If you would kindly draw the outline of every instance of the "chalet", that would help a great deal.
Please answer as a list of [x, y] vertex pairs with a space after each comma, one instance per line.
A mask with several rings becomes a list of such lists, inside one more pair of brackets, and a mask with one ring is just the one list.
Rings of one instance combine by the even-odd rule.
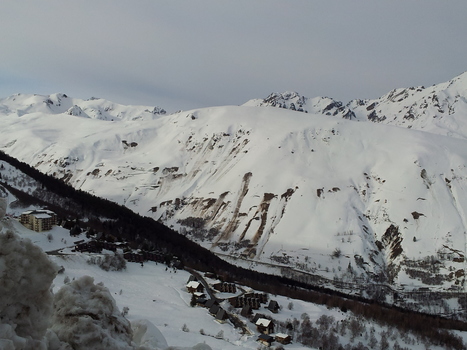
[[218, 301], [214, 299], [210, 299], [206, 301], [205, 306], [205, 307], [209, 309], [213, 306], [215, 305], [219, 305]]
[[253, 318], [252, 321], [252, 323], [256, 324], [257, 321], [261, 318], [266, 318], [266, 315], [258, 313], [256, 313]]
[[204, 299], [206, 298], [206, 294], [202, 292], [194, 292], [193, 295], [197, 298], [204, 298]]
[[205, 305], [207, 301], [205, 298], [197, 298], [195, 299], [195, 303], [197, 306], [204, 307], [205, 307]]
[[251, 292], [253, 293], [248, 293], [244, 294], [244, 297], [247, 298], [251, 298], [258, 299], [260, 303], [267, 303], [268, 301], [268, 294], [264, 293], [255, 293]]
[[286, 345], [291, 343], [291, 336], [286, 334], [281, 333], [277, 333], [275, 336], [275, 340], [280, 343]]
[[216, 315], [216, 320], [221, 323], [225, 323], [228, 318], [228, 316], [227, 312], [223, 309], [219, 307], [219, 309]]
[[278, 313], [278, 312], [280, 308], [279, 304], [275, 300], [271, 300], [268, 305], [267, 308], [268, 309], [272, 312], [274, 313]]
[[237, 291], [236, 285], [232, 283], [228, 283], [222, 282], [221, 283], [217, 283], [213, 285], [213, 288], [219, 291], [219, 292], [232, 293], [236, 293]]
[[252, 314], [252, 310], [251, 306], [247, 305], [244, 305], [240, 313], [242, 317], [248, 317]]
[[192, 281], [188, 283], [187, 286], [186, 286], [189, 293], [202, 292], [204, 291], [204, 288], [202, 284], [196, 281]]
[[239, 297], [237, 296], [229, 298], [228, 299], [229, 303], [235, 308], [239, 307], [243, 307], [245, 305], [241, 305], [239, 301]]
[[20, 223], [24, 226], [31, 230], [38, 232], [46, 231], [51, 230], [54, 225], [56, 225], [57, 219], [56, 214], [49, 210], [31, 210], [22, 213], [20, 217]]
[[274, 342], [274, 338], [273, 337], [266, 334], [262, 334], [258, 337], [257, 341], [261, 343], [266, 346], [272, 346], [270, 345]]
[[258, 332], [262, 333], [263, 334], [269, 334], [274, 332], [274, 324], [271, 320], [263, 318], [259, 318], [256, 322], [255, 324], [257, 327]]
[[240, 296], [236, 297], [233, 297], [228, 299], [230, 303], [233, 307], [242, 307], [247, 305], [251, 307], [253, 309], [259, 309], [261, 304], [261, 303], [260, 299], [253, 297]]
[[209, 313], [214, 316], [217, 315], [218, 311], [222, 308], [217, 304], [212, 305], [209, 309]]

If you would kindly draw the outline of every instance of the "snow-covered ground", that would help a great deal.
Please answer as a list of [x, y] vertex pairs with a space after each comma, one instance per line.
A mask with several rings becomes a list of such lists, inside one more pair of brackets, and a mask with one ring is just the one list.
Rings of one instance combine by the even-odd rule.
[[[125, 271], [105, 271], [97, 266], [87, 263], [91, 254], [71, 252], [70, 243], [75, 240], [85, 239], [84, 235], [72, 238], [67, 230], [56, 226], [50, 232], [39, 233], [27, 229], [14, 219], [7, 218], [2, 221], [2, 226], [18, 233], [20, 237], [29, 239], [46, 253], [61, 248], [59, 252], [48, 256], [58, 266], [64, 268], [64, 272], [58, 274], [53, 282], [53, 290], [55, 294], [67, 283], [86, 275], [92, 277], [95, 283], [103, 283], [109, 290], [120, 310], [128, 308], [127, 318], [134, 324], [139, 320], [147, 320], [157, 327], [169, 346], [184, 347], [191, 347], [199, 343], [205, 343], [213, 349], [257, 349], [261, 346], [257, 341], [258, 333], [254, 324], [243, 318], [252, 335], [243, 335], [228, 322], [223, 324], [216, 321], [204, 307], [190, 307], [191, 296], [185, 287], [190, 276], [188, 272], [152, 262], [146, 262], [143, 266], [139, 263], [128, 263]], [[276, 295], [269, 295], [270, 299], [276, 300], [282, 308], [276, 315], [271, 312], [264, 305], [257, 311], [281, 322], [291, 321], [295, 319], [302, 321], [305, 313], [308, 315], [313, 324], [323, 315], [332, 316], [338, 324], [349, 317], [349, 313], [344, 313], [338, 309], [331, 309], [313, 304]], [[372, 323], [364, 322], [366, 336], [362, 334], [351, 340], [350, 332], [338, 336], [340, 343], [355, 345], [359, 342], [366, 344], [370, 341], [371, 334], [375, 334], [379, 342], [379, 334], [389, 329]], [[388, 333], [388, 343], [393, 346], [395, 341], [412, 349], [425, 349], [424, 345], [409, 335], [407, 344], [402, 340], [402, 336], [396, 330]], [[300, 343], [296, 342], [285, 346], [286, 349], [300, 349], [304, 348]], [[220, 297], [228, 297], [229, 293], [219, 293]], [[461, 335], [467, 340], [467, 334]], [[215, 281], [209, 278], [209, 282]]]
[[[102, 282], [110, 291], [120, 309], [128, 307], [129, 311], [126, 317], [131, 321], [143, 319], [148, 320], [158, 328], [166, 339], [169, 346], [190, 347], [198, 343], [206, 343], [214, 349], [255, 349], [259, 346], [256, 340], [258, 335], [253, 324], [248, 325], [255, 335], [244, 336], [229, 323], [221, 324], [203, 307], [190, 307], [191, 294], [187, 292], [186, 285], [190, 275], [187, 271], [169, 268], [165, 265], [147, 261], [142, 267], [140, 263], [127, 263], [126, 271], [105, 271], [96, 265], [91, 265], [87, 263], [89, 255], [85, 253], [75, 253], [68, 249], [63, 249], [59, 255], [49, 255], [50, 259], [58, 265], [64, 267], [65, 271], [57, 276], [54, 281], [53, 290], [55, 294], [67, 281], [71, 281], [85, 275], [93, 277], [96, 283]], [[13, 219], [8, 219], [21, 237], [28, 238], [45, 251], [51, 251], [68, 245], [73, 240], [83, 239], [84, 236], [71, 238], [68, 230], [58, 227], [49, 232], [39, 233], [27, 229]], [[287, 317], [299, 317], [304, 311], [315, 317], [323, 313], [323, 308], [296, 301], [297, 306]], [[219, 332], [223, 332], [223, 339], [215, 339]], [[287, 346], [292, 349], [302, 347], [297, 344]], [[53, 240], [49, 242], [49, 233], [53, 236]], [[199, 330], [203, 330], [206, 335], [201, 335]], [[188, 330], [183, 332], [184, 324]]]
[[[181, 346], [186, 347], [205, 342], [214, 349], [236, 349], [240, 347], [256, 349], [258, 345], [256, 341], [257, 336], [243, 336], [230, 324], [221, 324], [212, 317], [205, 308], [190, 306], [191, 294], [187, 292], [186, 287], [190, 274], [183, 270], [175, 270], [165, 265], [147, 261], [142, 267], [140, 263], [127, 263], [126, 271], [105, 271], [96, 265], [91, 265], [87, 263], [89, 255], [85, 253], [74, 253], [69, 249], [63, 249], [63, 255], [49, 255], [52, 261], [65, 268], [64, 273], [58, 275], [54, 281], [54, 292], [58, 291], [64, 284], [65, 279], [73, 280], [87, 274], [94, 278], [96, 283], [101, 281], [111, 292], [121, 310], [125, 307], [130, 308], [127, 317], [130, 321], [142, 319], [146, 319], [153, 323], [162, 333], [170, 346]], [[70, 243], [71, 239], [68, 230], [56, 226], [51, 232], [54, 241], [50, 242], [47, 237], [48, 233], [38, 233], [27, 229], [17, 222], [12, 223], [22, 237], [28, 238], [38, 245], [45, 251], [54, 250], [65, 245], [59, 244], [64, 240]], [[222, 331], [224, 335], [222, 340], [214, 338]], [[317, 313], [321, 310], [310, 306], [309, 310]], [[301, 313], [298, 308], [294, 316], [299, 318]], [[181, 330], [185, 324], [190, 331], [186, 332]], [[201, 335], [199, 330], [203, 330], [208, 335]], [[73, 240], [83, 239], [83, 237], [73, 237]], [[254, 326], [250, 325], [253, 331]]]

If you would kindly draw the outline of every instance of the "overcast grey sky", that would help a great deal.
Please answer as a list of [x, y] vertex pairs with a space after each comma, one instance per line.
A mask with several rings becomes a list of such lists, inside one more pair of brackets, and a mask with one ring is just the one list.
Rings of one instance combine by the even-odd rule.
[[158, 105], [170, 111], [220, 105], [239, 105], [253, 98], [264, 98], [272, 92], [295, 91], [308, 97], [327, 96], [346, 102], [355, 98], [376, 98], [395, 88], [423, 85], [427, 86], [449, 80], [467, 70], [467, 0], [319, 0], [184, 0], [78, 0], [74, 1], [3, 0], [0, 9], [0, 98], [19, 92], [45, 94], [60, 92], [79, 98], [100, 97], [124, 104]]

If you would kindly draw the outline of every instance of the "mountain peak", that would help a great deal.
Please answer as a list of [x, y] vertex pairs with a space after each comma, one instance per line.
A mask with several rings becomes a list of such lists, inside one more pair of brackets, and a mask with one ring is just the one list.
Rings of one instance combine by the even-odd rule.
[[165, 110], [158, 106], [142, 106], [122, 105], [100, 98], [92, 97], [86, 100], [79, 99], [70, 97], [63, 93], [55, 93], [50, 95], [24, 94], [16, 94], [0, 100], [0, 113], [8, 115], [13, 115], [22, 116], [33, 113], [60, 114], [65, 114], [109, 121], [153, 119], [160, 115], [166, 114]]
[[281, 93], [273, 93], [263, 99], [256, 99], [248, 101], [244, 106], [253, 106], [262, 107], [266, 106], [283, 108], [308, 113], [339, 117], [350, 120], [367, 121], [386, 124], [415, 129], [437, 134], [459, 138], [467, 138], [467, 126], [464, 121], [467, 110], [467, 71], [446, 82], [427, 87], [422, 86], [405, 88], [397, 88], [376, 99], [355, 99], [345, 105], [341, 102], [329, 97], [322, 97], [308, 98], [295, 92], [288, 91]]
[[306, 103], [306, 98], [300, 95], [296, 92], [291, 91], [287, 91], [283, 93], [272, 93], [267, 97], [260, 102], [259, 106], [268, 106], [284, 108], [294, 110], [300, 111], [304, 111], [303, 107]]

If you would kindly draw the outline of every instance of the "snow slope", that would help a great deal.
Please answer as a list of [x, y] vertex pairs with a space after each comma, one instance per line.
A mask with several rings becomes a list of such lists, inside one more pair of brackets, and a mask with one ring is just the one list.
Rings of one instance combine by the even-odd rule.
[[[129, 111], [126, 118], [90, 118], [66, 113], [74, 102], [52, 112], [58, 106], [39, 102], [57, 97], [15, 96], [0, 101], [1, 134], [0, 149], [44, 172], [62, 179], [75, 187], [123, 204], [135, 211], [166, 223], [217, 253], [239, 258], [238, 264], [260, 263], [265, 268], [286, 266], [302, 273], [322, 276], [331, 281], [356, 282], [369, 286], [382, 283], [411, 290], [427, 286], [442, 290], [464, 288], [467, 217], [466, 127], [463, 122], [466, 115], [467, 75], [463, 74], [450, 82], [427, 89], [400, 89], [373, 101], [353, 101], [346, 107], [328, 98], [301, 99], [305, 113], [283, 108], [258, 106], [258, 99], [243, 106], [215, 107], [135, 119]], [[111, 102], [94, 99], [95, 109], [101, 110]], [[435, 271], [416, 261], [438, 261]], [[411, 107], [414, 117], [403, 118]], [[284, 97], [300, 100], [291, 92]], [[374, 109], [378, 118], [368, 118]]]

